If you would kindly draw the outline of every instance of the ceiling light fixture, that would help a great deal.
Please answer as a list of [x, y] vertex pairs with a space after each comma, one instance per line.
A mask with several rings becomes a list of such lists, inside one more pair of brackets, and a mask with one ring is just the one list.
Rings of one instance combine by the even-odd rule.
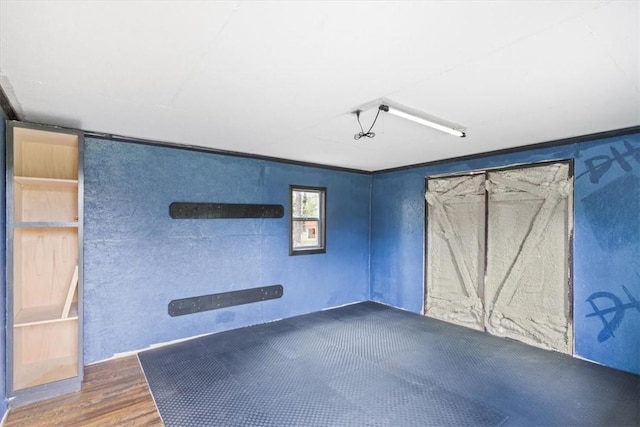
[[379, 111], [387, 112], [394, 115], [432, 128], [453, 135], [453, 136], [464, 137], [466, 136], [465, 132], [440, 123], [435, 122], [431, 120], [415, 115], [415, 114], [406, 112], [399, 109], [382, 103], [379, 107]]

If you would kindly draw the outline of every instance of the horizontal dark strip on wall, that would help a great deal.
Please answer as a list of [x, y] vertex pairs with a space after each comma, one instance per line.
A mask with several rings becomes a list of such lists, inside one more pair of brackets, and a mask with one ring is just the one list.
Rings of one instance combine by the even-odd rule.
[[221, 219], [244, 218], [282, 218], [284, 215], [284, 206], [277, 204], [240, 204], [218, 203], [202, 203], [180, 202], [174, 202], [170, 204], [169, 210], [171, 218], [176, 219]]
[[273, 285], [271, 286], [254, 288], [242, 290], [193, 297], [173, 300], [168, 305], [168, 314], [172, 317], [180, 316], [194, 313], [219, 309], [239, 305], [280, 298], [283, 296], [283, 285]]
[[468, 161], [486, 157], [509, 154], [537, 149], [554, 147], [576, 143], [586, 142], [601, 139], [610, 138], [633, 134], [640, 133], [640, 125], [626, 128], [590, 134], [574, 137], [520, 146], [468, 155], [432, 161], [416, 164], [385, 169], [375, 171], [373, 174], [386, 173], [451, 163], [464, 161]]

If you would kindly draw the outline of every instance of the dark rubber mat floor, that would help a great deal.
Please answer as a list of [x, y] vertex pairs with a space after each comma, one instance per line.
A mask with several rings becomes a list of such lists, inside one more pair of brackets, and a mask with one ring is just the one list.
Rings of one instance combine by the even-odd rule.
[[569, 357], [370, 302], [358, 304], [208, 336], [140, 353], [139, 358], [163, 420], [167, 426], [451, 426], [457, 425], [480, 426], [569, 426], [640, 426], [640, 377]]

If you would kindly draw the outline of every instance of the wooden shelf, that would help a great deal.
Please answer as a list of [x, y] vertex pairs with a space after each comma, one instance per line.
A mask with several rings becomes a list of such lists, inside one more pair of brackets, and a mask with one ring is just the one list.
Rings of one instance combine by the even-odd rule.
[[[33, 126], [25, 126], [9, 121], [7, 134], [11, 136], [8, 146], [7, 214], [8, 224], [7, 270], [11, 272], [7, 286], [12, 303], [7, 316], [9, 323], [7, 350], [8, 369], [13, 372], [13, 382], [7, 385], [10, 393], [72, 378], [80, 379], [82, 375], [82, 344], [79, 340], [82, 316], [78, 309], [81, 296], [79, 263], [81, 259], [82, 245], [79, 241], [82, 226], [81, 209], [82, 204], [80, 160], [83, 139], [79, 133]], [[48, 388], [47, 394], [52, 396], [70, 388], [70, 381]]]
[[14, 180], [14, 219], [16, 223], [30, 222], [37, 223], [60, 222], [76, 222], [78, 218], [78, 181], [73, 179], [65, 179], [17, 176]]
[[35, 186], [58, 187], [78, 187], [78, 179], [64, 179], [48, 178], [36, 177], [14, 176], [14, 179], [16, 183], [26, 186]]
[[14, 228], [78, 228], [78, 221], [68, 221], [70, 222], [63, 221], [57, 222], [41, 221], [33, 222], [18, 222], [14, 223]]
[[24, 309], [18, 312], [14, 320], [14, 327], [17, 328], [43, 324], [69, 321], [78, 319], [78, 314], [77, 303], [71, 305], [69, 316], [65, 318], [62, 318], [63, 306], [49, 306]]
[[78, 157], [79, 139], [77, 134], [71, 133], [14, 127], [14, 146], [13, 159], [15, 176], [32, 177], [42, 177], [58, 179], [78, 179]]

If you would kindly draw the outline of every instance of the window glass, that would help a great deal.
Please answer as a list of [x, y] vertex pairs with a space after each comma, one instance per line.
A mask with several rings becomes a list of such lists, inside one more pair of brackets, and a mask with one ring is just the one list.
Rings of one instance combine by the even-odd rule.
[[325, 209], [326, 189], [317, 187], [309, 187], [291, 186], [291, 192], [290, 196], [291, 200], [291, 219], [290, 254], [317, 253], [321, 253], [325, 252]]

